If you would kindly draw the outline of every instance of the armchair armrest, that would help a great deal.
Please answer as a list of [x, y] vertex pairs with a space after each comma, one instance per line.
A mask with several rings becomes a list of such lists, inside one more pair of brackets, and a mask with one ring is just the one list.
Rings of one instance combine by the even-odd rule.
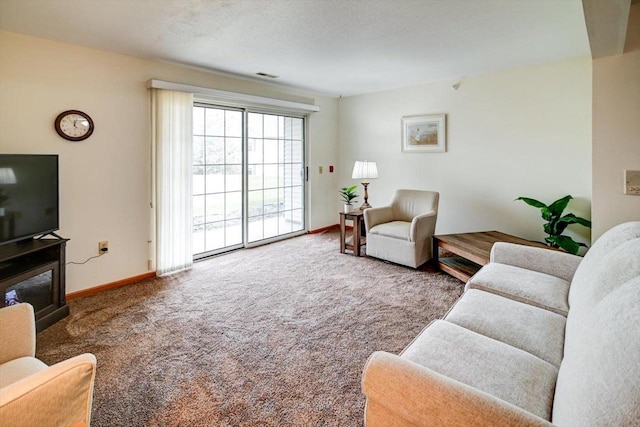
[[384, 206], [386, 207], [371, 208], [364, 210], [364, 214], [365, 226], [367, 233], [373, 227], [380, 224], [393, 221], [393, 212], [391, 206]]
[[582, 257], [558, 251], [547, 249], [503, 242], [498, 242], [493, 245], [490, 257], [490, 261], [522, 268], [547, 274], [564, 279], [571, 282], [572, 278], [582, 259]]
[[96, 364], [95, 356], [87, 353], [72, 358], [51, 366], [28, 377], [2, 388], [0, 395], [0, 419], [7, 420], [13, 427], [23, 427], [39, 425], [74, 426], [88, 426], [90, 421]]
[[36, 339], [35, 319], [33, 307], [27, 303], [21, 303], [0, 309], [0, 335], [4, 344], [0, 346], [0, 364], [22, 357], [35, 357]]
[[366, 416], [366, 426], [394, 426], [409, 425], [416, 426], [445, 425], [465, 426], [476, 425], [525, 426], [552, 426], [549, 422], [502, 400], [398, 356], [384, 352], [375, 352], [370, 357], [363, 372], [362, 389], [367, 398]]
[[414, 242], [420, 242], [424, 241], [435, 233], [435, 229], [437, 217], [437, 211], [432, 211], [432, 212], [414, 217], [411, 224], [410, 229], [410, 240]]

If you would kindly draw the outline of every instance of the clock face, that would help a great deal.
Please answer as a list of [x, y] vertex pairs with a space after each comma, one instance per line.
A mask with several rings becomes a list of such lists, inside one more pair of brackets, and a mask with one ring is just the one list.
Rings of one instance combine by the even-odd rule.
[[80, 111], [74, 110], [70, 110], [62, 113], [56, 118], [55, 124], [55, 128], [59, 135], [64, 138], [71, 141], [80, 141], [88, 138], [92, 133], [94, 129], [94, 125], [92, 119], [86, 114]]

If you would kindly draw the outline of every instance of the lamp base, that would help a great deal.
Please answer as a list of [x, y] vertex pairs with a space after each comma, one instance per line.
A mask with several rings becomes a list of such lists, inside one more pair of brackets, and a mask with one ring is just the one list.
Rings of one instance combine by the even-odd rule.
[[362, 184], [364, 188], [364, 202], [360, 207], [360, 209], [361, 211], [372, 207], [368, 202], [368, 187], [369, 183], [367, 182], [362, 182]]

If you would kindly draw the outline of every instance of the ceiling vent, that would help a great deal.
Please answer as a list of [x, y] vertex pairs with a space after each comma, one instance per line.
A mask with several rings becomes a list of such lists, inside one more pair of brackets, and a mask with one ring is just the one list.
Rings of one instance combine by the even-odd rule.
[[272, 78], [270, 79], [275, 79], [279, 77], [275, 75], [262, 72], [257, 72], [256, 75], [263, 77]]

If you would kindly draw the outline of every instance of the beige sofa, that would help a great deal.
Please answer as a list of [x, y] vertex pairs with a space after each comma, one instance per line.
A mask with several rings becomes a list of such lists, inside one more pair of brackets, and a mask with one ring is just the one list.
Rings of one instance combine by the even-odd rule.
[[91, 354], [83, 354], [50, 366], [35, 358], [36, 334], [33, 307], [29, 304], [24, 303], [0, 309], [0, 426], [22, 427], [45, 426], [58, 427], [70, 426], [77, 427], [88, 426], [90, 422], [96, 363], [95, 357]]
[[367, 399], [365, 416], [367, 426], [483, 425], [544, 426], [640, 426], [640, 222], [630, 222], [613, 228], [599, 238], [583, 258], [556, 251], [503, 243], [494, 244], [490, 263], [469, 280], [463, 295], [443, 319], [432, 322], [398, 355], [382, 352], [373, 353], [365, 367], [362, 384]]

